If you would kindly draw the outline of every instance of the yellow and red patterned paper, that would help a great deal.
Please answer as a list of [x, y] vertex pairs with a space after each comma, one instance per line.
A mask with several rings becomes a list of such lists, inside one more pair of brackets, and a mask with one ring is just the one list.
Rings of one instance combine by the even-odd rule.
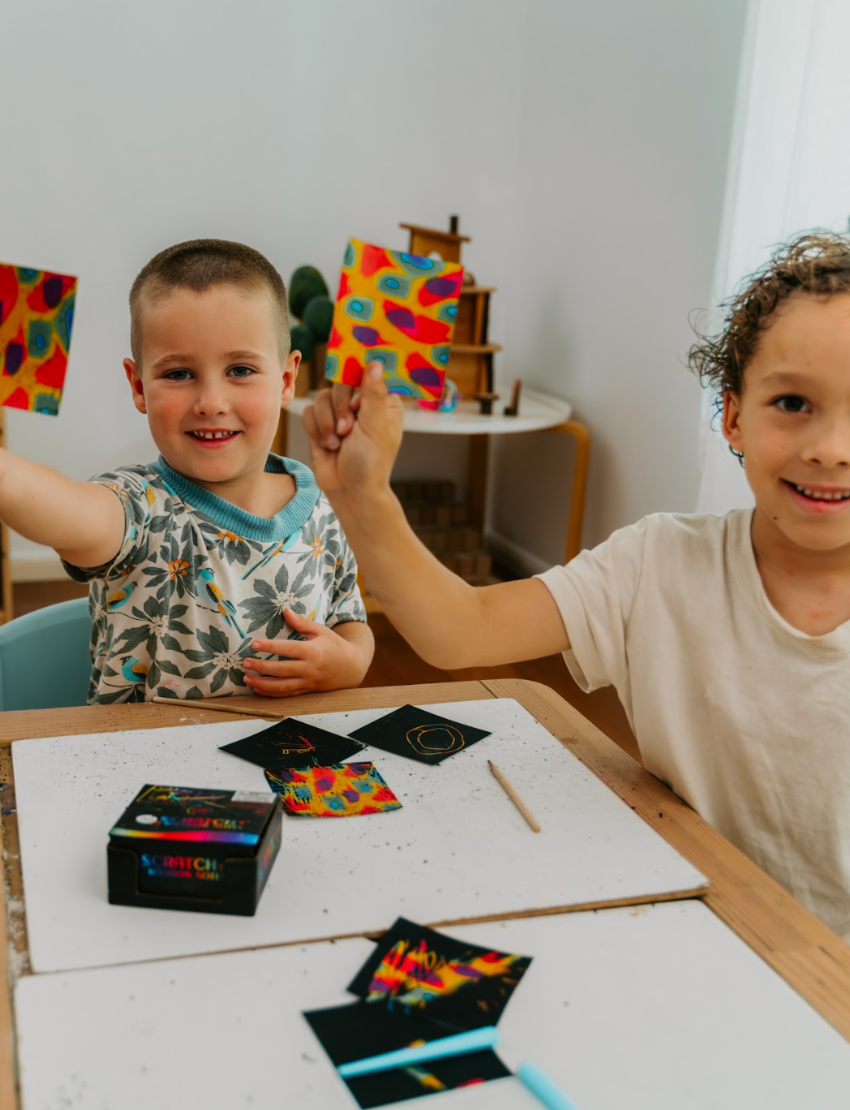
[[365, 365], [374, 359], [383, 363], [386, 384], [391, 391], [434, 402], [441, 397], [463, 277], [463, 266], [386, 249], [351, 238], [346, 247], [328, 347], [325, 376], [330, 381], [359, 386]]
[[401, 804], [373, 764], [366, 762], [332, 764], [322, 767], [282, 768], [277, 771], [263, 770], [270, 788], [282, 796], [284, 807], [289, 814], [317, 817], [341, 817], [379, 813], [401, 808]]
[[58, 414], [67, 365], [77, 284], [75, 277], [0, 263], [0, 405], [54, 415]]

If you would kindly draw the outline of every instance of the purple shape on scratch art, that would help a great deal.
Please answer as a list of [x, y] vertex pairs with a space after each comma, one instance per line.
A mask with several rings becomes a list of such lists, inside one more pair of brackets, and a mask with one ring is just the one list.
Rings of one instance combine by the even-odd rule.
[[60, 302], [62, 295], [62, 279], [57, 276], [51, 276], [45, 280], [42, 289], [42, 293], [45, 304], [50, 308], [56, 307]]
[[397, 307], [386, 308], [386, 316], [389, 322], [394, 326], [400, 329], [409, 329], [414, 327], [415, 323], [415, 318], [413, 314], [409, 309]]
[[24, 350], [22, 345], [17, 342], [12, 342], [7, 345], [5, 359], [4, 372], [9, 375], [15, 374], [19, 369], [24, 359]]
[[352, 333], [353, 337], [363, 345], [368, 347], [376, 345], [381, 342], [379, 333], [377, 329], [363, 325], [353, 326]]
[[409, 369], [409, 373], [412, 380], [422, 387], [436, 387], [442, 384], [443, 378], [443, 374], [429, 366], [420, 366]]
[[455, 291], [457, 284], [457, 280], [448, 278], [438, 277], [434, 277], [425, 282], [425, 287], [432, 295], [440, 297], [447, 297]]

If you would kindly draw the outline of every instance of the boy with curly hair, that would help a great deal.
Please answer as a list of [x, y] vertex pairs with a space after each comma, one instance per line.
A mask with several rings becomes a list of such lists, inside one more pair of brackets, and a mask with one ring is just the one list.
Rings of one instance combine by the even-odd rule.
[[850, 242], [840, 235], [805, 235], [778, 252], [730, 303], [723, 332], [691, 349], [691, 366], [722, 395], [723, 435], [742, 460], [757, 506], [719, 516], [656, 514], [617, 532], [599, 547], [531, 579], [474, 589], [446, 570], [415, 538], [389, 488], [389, 471], [400, 439], [400, 401], [386, 394], [378, 367], [369, 370], [354, 401], [342, 387], [326, 393], [306, 415], [316, 475], [343, 524], [369, 582], [388, 617], [426, 661], [444, 669], [507, 663], [560, 652], [583, 690], [614, 685], [636, 735], [646, 767], [848, 941], [850, 937], [850, 375]]
[[292, 398], [301, 353], [291, 351], [284, 284], [269, 260], [248, 246], [220, 240], [193, 240], [160, 251], [139, 273], [130, 293], [132, 357], [123, 362], [136, 408], [146, 416], [161, 457], [151, 464], [127, 467], [78, 483], [48, 469], [0, 450], [0, 516], [13, 528], [33, 541], [55, 547], [72, 578], [90, 584], [93, 670], [88, 702], [104, 704], [164, 697], [187, 698], [246, 693], [281, 696], [360, 684], [372, 658], [373, 642], [356, 582], [356, 565], [339, 524], [306, 466], [270, 453], [281, 410]]

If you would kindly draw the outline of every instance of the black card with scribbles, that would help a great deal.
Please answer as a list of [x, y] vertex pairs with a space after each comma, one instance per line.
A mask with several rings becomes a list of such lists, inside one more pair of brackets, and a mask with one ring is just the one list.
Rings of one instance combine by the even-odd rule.
[[492, 733], [441, 716], [429, 710], [406, 705], [352, 732], [351, 736], [360, 741], [378, 748], [428, 764], [437, 764], [486, 737]]
[[354, 740], [292, 718], [287, 718], [255, 734], [223, 746], [220, 750], [230, 753], [271, 771], [316, 766], [325, 766], [341, 762], [363, 750], [362, 744]]

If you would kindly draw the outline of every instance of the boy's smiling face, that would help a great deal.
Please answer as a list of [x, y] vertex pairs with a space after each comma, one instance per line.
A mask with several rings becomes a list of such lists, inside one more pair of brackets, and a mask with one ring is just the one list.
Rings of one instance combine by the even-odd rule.
[[775, 310], [744, 373], [744, 388], [740, 395], [726, 393], [724, 401], [723, 434], [733, 448], [744, 453], [746, 475], [756, 499], [753, 539], [756, 545], [773, 542], [805, 552], [836, 552], [845, 547], [850, 555], [850, 294], [837, 294], [826, 298], [795, 292]]
[[270, 294], [264, 288], [248, 289], [222, 284], [200, 292], [178, 287], [145, 302], [142, 311], [142, 341], [141, 366], [128, 359], [124, 363], [137, 409], [148, 416], [152, 437], [167, 463], [180, 474], [225, 498], [237, 490], [244, 492], [261, 479], [282, 408], [292, 400], [300, 355], [293, 353], [282, 363], [277, 318]]

